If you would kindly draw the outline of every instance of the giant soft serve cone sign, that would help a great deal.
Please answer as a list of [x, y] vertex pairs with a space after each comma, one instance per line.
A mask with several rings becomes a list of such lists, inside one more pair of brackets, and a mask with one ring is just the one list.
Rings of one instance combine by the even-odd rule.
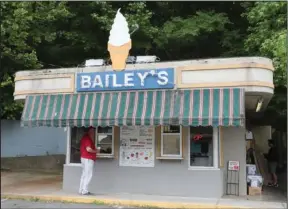
[[118, 9], [111, 29], [108, 44], [108, 50], [110, 54], [110, 57], [112, 61], [112, 69], [117, 71], [121, 71], [125, 69], [127, 59], [132, 45], [130, 37], [128, 24], [125, 17], [121, 14], [120, 9]]

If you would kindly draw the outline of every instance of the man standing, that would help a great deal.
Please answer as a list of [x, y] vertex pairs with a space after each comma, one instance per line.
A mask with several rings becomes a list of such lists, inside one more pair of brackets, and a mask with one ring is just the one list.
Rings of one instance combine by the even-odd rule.
[[80, 152], [81, 156], [82, 172], [80, 183], [79, 194], [83, 195], [87, 195], [91, 194], [88, 190], [89, 184], [91, 181], [93, 174], [94, 162], [95, 164], [97, 150], [96, 150], [94, 141], [95, 135], [95, 130], [93, 127], [89, 127], [86, 131], [80, 142]]
[[268, 144], [270, 148], [268, 154], [266, 156], [268, 163], [268, 167], [269, 173], [270, 173], [272, 178], [272, 182], [271, 182], [267, 185], [270, 186], [278, 187], [278, 181], [276, 173], [276, 171], [278, 163], [278, 157], [277, 150], [274, 143], [274, 140], [268, 140]]

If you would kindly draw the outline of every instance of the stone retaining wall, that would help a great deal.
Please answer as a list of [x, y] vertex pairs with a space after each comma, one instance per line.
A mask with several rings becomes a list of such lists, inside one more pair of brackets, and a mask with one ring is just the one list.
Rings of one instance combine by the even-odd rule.
[[9, 169], [13, 170], [22, 169], [31, 169], [40, 170], [38, 169], [45, 170], [58, 170], [63, 169], [63, 165], [65, 162], [65, 155], [48, 155], [44, 156], [34, 156], [14, 157], [2, 157], [1, 160], [1, 169]]

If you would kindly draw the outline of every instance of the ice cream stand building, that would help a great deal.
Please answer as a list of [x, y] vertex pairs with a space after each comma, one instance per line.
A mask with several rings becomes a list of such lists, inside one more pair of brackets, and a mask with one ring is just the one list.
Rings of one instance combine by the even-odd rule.
[[[111, 32], [108, 47], [113, 65], [29, 71], [16, 72], [14, 99], [25, 102], [21, 124], [25, 127], [36, 127], [43, 126], [63, 128], [67, 135], [67, 143], [66, 161], [63, 174], [63, 190], [77, 193], [81, 174], [81, 168], [79, 152], [79, 142], [83, 134], [84, 127], [95, 126], [95, 144], [102, 149], [96, 162], [95, 171], [90, 190], [95, 194], [120, 193], [171, 195], [197, 197], [221, 197], [226, 191], [226, 173], [228, 160], [240, 162], [239, 181], [239, 195], [246, 195], [245, 112], [265, 109], [273, 94], [273, 66], [270, 59], [257, 57], [194, 60], [148, 63], [137, 63], [142, 57], [136, 57], [136, 63], [126, 65], [126, 60], [132, 45], [127, 24], [120, 28], [117, 22], [127, 22], [118, 10]], [[113, 29], [123, 31], [127, 35], [113, 37]]]

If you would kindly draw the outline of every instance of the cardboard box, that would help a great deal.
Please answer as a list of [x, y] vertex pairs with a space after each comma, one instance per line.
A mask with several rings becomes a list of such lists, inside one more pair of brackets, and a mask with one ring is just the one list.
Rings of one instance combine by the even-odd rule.
[[258, 175], [247, 175], [247, 184], [248, 182], [249, 186], [254, 187], [262, 187], [263, 183], [263, 179], [262, 176]]
[[257, 196], [262, 194], [262, 187], [249, 187], [248, 190], [248, 194], [252, 196]]

